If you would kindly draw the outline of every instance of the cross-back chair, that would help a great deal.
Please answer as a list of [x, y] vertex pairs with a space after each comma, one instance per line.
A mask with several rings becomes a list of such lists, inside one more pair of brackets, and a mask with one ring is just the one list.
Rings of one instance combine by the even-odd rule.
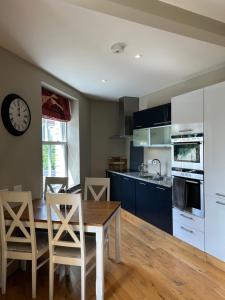
[[[57, 193], [61, 191], [62, 190], [68, 189], [68, 177], [46, 177], [45, 180], [45, 185], [44, 194], [45, 196], [47, 192], [53, 193]], [[54, 187], [57, 186], [57, 189]]]
[[[55, 264], [59, 264], [75, 266], [81, 266], [81, 299], [85, 300], [85, 295], [86, 277], [94, 267], [96, 263], [90, 264], [96, 253], [95, 237], [85, 236], [84, 232], [83, 217], [81, 198], [81, 194], [53, 194], [47, 193], [46, 195], [48, 218], [49, 249], [50, 264], [49, 265], [49, 299], [52, 300], [54, 293], [54, 269]], [[77, 215], [79, 220], [78, 225], [78, 231], [74, 232], [72, 225], [70, 223], [74, 216], [75, 213]], [[59, 226], [58, 230], [53, 230], [54, 228], [52, 219], [56, 217], [58, 219], [57, 223]], [[63, 211], [59, 210], [62, 206], [67, 207]]]
[[[85, 180], [85, 187], [84, 196], [84, 200], [87, 200], [88, 198], [88, 191], [90, 191], [91, 195], [94, 199], [95, 201], [99, 201], [105, 192], [106, 192], [106, 200], [109, 201], [110, 201], [110, 179], [108, 178], [96, 178], [86, 177]], [[93, 187], [97, 187], [101, 187], [99, 192], [97, 194]]]
[[[2, 294], [6, 293], [7, 267], [15, 260], [30, 260], [32, 263], [32, 298], [36, 298], [36, 284], [37, 270], [45, 264], [48, 260], [47, 258], [38, 265], [37, 260], [48, 251], [48, 240], [46, 235], [40, 233], [36, 236], [34, 223], [33, 208], [31, 192], [0, 192], [0, 223], [1, 233], [2, 255]], [[25, 226], [22, 220], [23, 213], [27, 210], [28, 211], [29, 219]]]

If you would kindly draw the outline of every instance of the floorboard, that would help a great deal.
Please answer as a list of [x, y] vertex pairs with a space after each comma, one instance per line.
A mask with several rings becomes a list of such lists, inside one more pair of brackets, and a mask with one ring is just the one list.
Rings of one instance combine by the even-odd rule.
[[[225, 300], [225, 272], [208, 263], [201, 252], [180, 241], [141, 221], [131, 220], [123, 213], [122, 224], [122, 262], [117, 264], [111, 259], [107, 260], [105, 276], [105, 299], [110, 300], [220, 300]], [[55, 300], [76, 300], [80, 299], [80, 272], [78, 268], [70, 268], [69, 275], [65, 275], [65, 268], [61, 266], [58, 274], [55, 275]], [[1, 300], [31, 300], [31, 277], [30, 268], [28, 267], [26, 272], [17, 271], [8, 278], [7, 285], [7, 294], [4, 296], [0, 296]], [[38, 272], [37, 295], [37, 300], [48, 300], [48, 267], [46, 266]], [[87, 277], [87, 300], [95, 300], [95, 270]], [[113, 257], [114, 240], [113, 239], [113, 227], [111, 230], [111, 245], [110, 256]]]

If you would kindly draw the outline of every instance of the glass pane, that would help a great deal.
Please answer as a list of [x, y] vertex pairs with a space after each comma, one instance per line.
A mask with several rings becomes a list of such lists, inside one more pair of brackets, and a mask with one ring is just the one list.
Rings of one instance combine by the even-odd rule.
[[54, 121], [55, 120], [46, 119], [42, 119], [42, 141], [46, 141], [65, 142], [66, 140], [66, 122]]
[[175, 161], [192, 162], [199, 163], [200, 161], [200, 144], [196, 143], [191, 144], [191, 143], [189, 144], [176, 144], [174, 147], [174, 157]]
[[136, 147], [146, 147], [150, 146], [150, 144], [149, 137], [150, 139], [149, 132], [149, 128], [146, 128], [142, 129], [135, 129], [133, 132], [133, 146]]
[[65, 156], [66, 146], [64, 145], [52, 145], [44, 144], [46, 145], [42, 145], [43, 174], [43, 178], [45, 182], [45, 177], [49, 176], [50, 177], [62, 177], [66, 176], [66, 165]]
[[163, 127], [159, 127], [151, 128], [150, 131], [150, 137], [151, 145], [170, 145], [171, 143], [171, 128], [170, 126], [167, 126]]

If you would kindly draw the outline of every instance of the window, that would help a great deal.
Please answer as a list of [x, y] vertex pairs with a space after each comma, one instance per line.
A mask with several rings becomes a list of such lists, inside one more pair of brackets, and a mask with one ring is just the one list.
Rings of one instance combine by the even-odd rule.
[[49, 119], [44, 119], [43, 117], [42, 122], [42, 152], [43, 184], [45, 181], [45, 177], [49, 176], [52, 177], [62, 177], [67, 176], [67, 164], [68, 166], [67, 159], [68, 155], [67, 154], [68, 150], [67, 149], [68, 144], [67, 143], [67, 122], [57, 121]]

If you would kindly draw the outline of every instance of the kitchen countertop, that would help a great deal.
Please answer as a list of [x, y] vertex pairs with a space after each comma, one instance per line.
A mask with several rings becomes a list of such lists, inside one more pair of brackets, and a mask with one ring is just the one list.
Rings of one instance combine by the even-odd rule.
[[[156, 180], [148, 178], [144, 178], [140, 176], [140, 172], [130, 172], [132, 171], [123, 172], [108, 170], [106, 171], [109, 172], [117, 174], [124, 176], [125, 176], [142, 181], [159, 185], [166, 187], [171, 188], [172, 184], [172, 180], [171, 177], [164, 176], [163, 179], [164, 180]], [[151, 175], [156, 175], [154, 174], [148, 174]]]

